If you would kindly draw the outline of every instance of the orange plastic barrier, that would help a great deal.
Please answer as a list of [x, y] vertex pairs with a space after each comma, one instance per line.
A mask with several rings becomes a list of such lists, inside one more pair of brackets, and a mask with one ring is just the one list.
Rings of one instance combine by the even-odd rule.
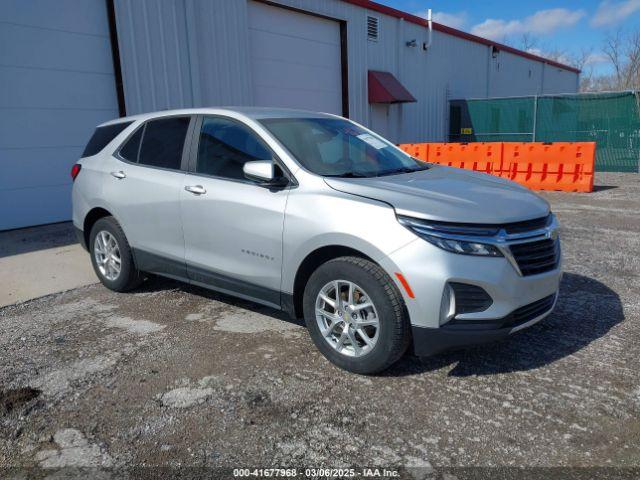
[[399, 147], [416, 158], [433, 163], [487, 173], [512, 180], [535, 190], [552, 190], [582, 192], [593, 192], [595, 154], [596, 142], [511, 143], [507, 142], [478, 142], [476, 143], [442, 143], [404, 144]]
[[427, 161], [428, 157], [428, 149], [431, 144], [427, 143], [419, 143], [417, 144], [404, 144], [398, 145], [401, 149], [410, 155], [420, 160]]
[[500, 169], [501, 165], [502, 143], [498, 142], [491, 143], [479, 142], [477, 143], [465, 143], [457, 144], [453, 143], [431, 144], [428, 150], [429, 154], [428, 158], [431, 162], [469, 170], [478, 171], [490, 174], [494, 172], [496, 168]]
[[582, 142], [578, 143], [564, 142], [554, 142], [552, 143], [504, 143], [502, 167], [499, 175], [519, 183], [535, 190], [552, 190], [582, 192], [593, 192], [595, 149], [595, 142]]

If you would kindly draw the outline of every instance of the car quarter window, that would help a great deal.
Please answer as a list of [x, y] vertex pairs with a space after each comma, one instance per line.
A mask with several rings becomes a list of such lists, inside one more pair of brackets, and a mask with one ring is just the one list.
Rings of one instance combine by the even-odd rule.
[[[148, 121], [145, 125], [138, 156], [138, 163], [150, 166], [171, 169], [180, 169], [183, 149], [186, 136], [190, 121], [190, 117], [167, 117]], [[131, 140], [135, 141], [132, 136]]]
[[243, 172], [243, 167], [246, 162], [261, 160], [272, 160], [273, 156], [271, 152], [260, 138], [248, 127], [236, 121], [218, 117], [204, 117], [201, 128], [196, 166], [196, 172], [214, 176], [232, 179], [245, 179]]
[[138, 161], [138, 156], [140, 148], [140, 144], [144, 130], [144, 125], [135, 130], [134, 134], [129, 137], [119, 151], [119, 156], [126, 160], [134, 163]]
[[134, 122], [128, 121], [130, 122], [123, 122], [96, 128], [94, 133], [85, 148], [82, 154], [81, 158], [89, 157], [97, 154], [118, 135], [126, 128]]

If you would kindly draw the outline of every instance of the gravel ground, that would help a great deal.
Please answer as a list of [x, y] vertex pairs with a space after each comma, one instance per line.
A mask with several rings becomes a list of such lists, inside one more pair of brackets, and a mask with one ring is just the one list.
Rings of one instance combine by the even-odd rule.
[[[133, 294], [116, 294], [97, 284], [0, 309], [0, 465], [11, 478], [42, 477], [57, 471], [61, 479], [86, 466], [93, 477], [108, 478], [129, 467], [176, 467], [375, 466], [399, 468], [401, 476], [426, 477], [457, 467], [640, 467], [640, 221], [640, 185], [637, 175], [599, 174], [595, 194], [546, 193], [562, 223], [565, 272], [557, 308], [547, 320], [506, 341], [424, 359], [408, 357], [380, 377], [362, 377], [336, 369], [317, 352], [304, 329], [279, 312], [178, 283], [153, 278]], [[640, 470], [601, 470], [601, 475], [639, 476]], [[499, 470], [456, 470], [458, 479], [469, 475]], [[589, 476], [594, 470], [573, 470]], [[178, 472], [149, 469], [144, 472]]]

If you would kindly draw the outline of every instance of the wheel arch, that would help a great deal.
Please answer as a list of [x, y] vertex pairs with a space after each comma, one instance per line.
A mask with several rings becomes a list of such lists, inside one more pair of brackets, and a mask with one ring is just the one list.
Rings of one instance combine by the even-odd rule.
[[104, 217], [113, 216], [108, 210], [102, 207], [94, 207], [87, 213], [84, 219], [83, 224], [83, 234], [85, 243], [89, 249], [90, 232], [93, 226], [99, 219]]
[[302, 302], [305, 287], [310, 277], [317, 268], [328, 261], [337, 258], [345, 256], [353, 256], [366, 259], [374, 263], [378, 264], [375, 260], [361, 251], [354, 248], [341, 245], [327, 245], [314, 250], [307, 255], [300, 264], [295, 275], [293, 287], [293, 293], [288, 300], [283, 301], [285, 310], [294, 318], [303, 318], [303, 311]]

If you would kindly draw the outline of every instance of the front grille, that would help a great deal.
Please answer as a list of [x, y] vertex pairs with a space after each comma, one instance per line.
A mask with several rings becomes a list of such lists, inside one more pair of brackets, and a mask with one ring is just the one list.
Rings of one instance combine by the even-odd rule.
[[525, 323], [545, 313], [551, 309], [554, 303], [556, 294], [554, 294], [519, 308], [515, 310], [510, 314], [502, 319], [502, 323], [501, 328], [508, 328], [517, 326]]
[[493, 302], [491, 298], [485, 290], [480, 287], [473, 285], [454, 282], [449, 283], [454, 292], [455, 302], [455, 315], [460, 314], [477, 312], [481, 312], [487, 309]]
[[509, 245], [512, 254], [518, 265], [523, 276], [533, 275], [543, 273], [555, 269], [558, 263], [559, 257], [559, 239], [544, 239], [537, 241]]
[[545, 228], [551, 221], [552, 215], [531, 220], [516, 222], [503, 225], [504, 230], [509, 234], [516, 234]]

